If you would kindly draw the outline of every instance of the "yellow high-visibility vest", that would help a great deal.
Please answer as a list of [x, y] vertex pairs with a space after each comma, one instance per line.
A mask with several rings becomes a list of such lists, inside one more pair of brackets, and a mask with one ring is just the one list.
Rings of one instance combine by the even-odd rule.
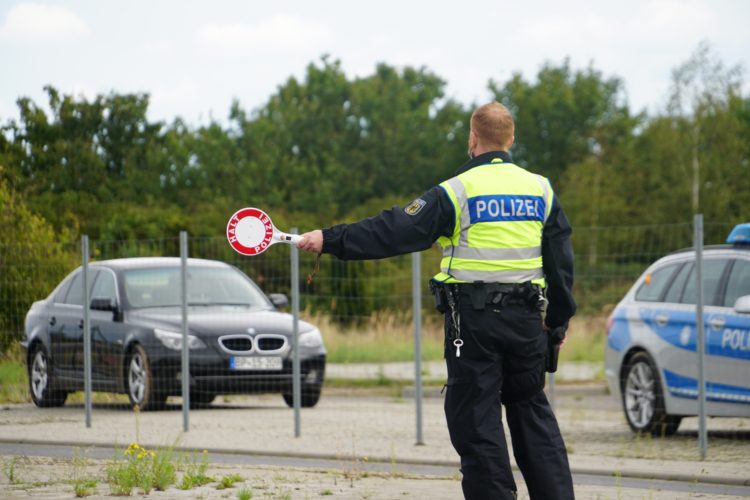
[[442, 248], [441, 272], [434, 277], [436, 281], [450, 283], [470, 283], [480, 281], [487, 283], [520, 283], [530, 281], [545, 287], [542, 265], [541, 241], [543, 228], [551, 209], [553, 192], [548, 179], [497, 158], [490, 163], [474, 167], [467, 171], [440, 184], [453, 203], [456, 221], [451, 238], [441, 237], [437, 240]]

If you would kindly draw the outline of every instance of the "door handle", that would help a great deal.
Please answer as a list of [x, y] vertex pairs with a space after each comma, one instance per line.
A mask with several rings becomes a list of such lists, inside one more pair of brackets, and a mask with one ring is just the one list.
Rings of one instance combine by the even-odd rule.
[[725, 319], [721, 318], [712, 318], [709, 322], [710, 327], [715, 330], [720, 330], [725, 324]]
[[655, 320], [658, 325], [663, 327], [664, 326], [668, 323], [669, 317], [668, 315], [664, 314], [660, 314], [656, 316], [655, 315]]
[[54, 326], [56, 323], [56, 317], [52, 316], [49, 321], [50, 326]]

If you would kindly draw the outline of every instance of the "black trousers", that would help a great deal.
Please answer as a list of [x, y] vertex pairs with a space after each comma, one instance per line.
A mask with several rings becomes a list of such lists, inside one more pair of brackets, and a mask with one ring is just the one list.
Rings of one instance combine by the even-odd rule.
[[452, 444], [461, 458], [462, 488], [466, 500], [515, 498], [516, 486], [512, 473], [502, 421], [501, 402], [505, 406], [515, 459], [522, 473], [532, 500], [565, 500], [575, 498], [565, 446], [555, 416], [543, 391], [546, 342], [540, 313], [522, 303], [511, 303], [498, 306], [488, 303], [484, 309], [474, 310], [469, 300], [460, 296], [460, 334], [463, 344], [460, 357], [456, 357], [456, 350], [449, 332], [450, 314], [446, 312], [446, 343], [445, 354], [448, 372], [448, 384], [445, 399], [445, 413]]

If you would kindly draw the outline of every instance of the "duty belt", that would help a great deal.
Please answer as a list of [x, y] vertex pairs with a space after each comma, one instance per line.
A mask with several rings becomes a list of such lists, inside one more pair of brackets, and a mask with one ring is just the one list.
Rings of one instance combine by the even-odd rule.
[[467, 298], [475, 310], [482, 310], [489, 304], [499, 307], [515, 303], [541, 311], [545, 309], [547, 302], [542, 288], [538, 285], [529, 282], [513, 284], [489, 283], [478, 282], [472, 283], [456, 283], [448, 284], [430, 280], [430, 289], [435, 299], [438, 311], [446, 314], [448, 340], [452, 340], [452, 343], [456, 349], [456, 358], [461, 356], [461, 348], [464, 342], [461, 338], [460, 315], [459, 301], [461, 297]]
[[507, 284], [499, 283], [486, 283], [477, 282], [473, 283], [466, 283], [454, 284], [459, 295], [468, 299], [475, 310], [479, 310], [484, 309], [486, 305], [491, 304], [497, 306], [503, 306], [510, 302], [524, 304], [542, 310], [546, 307], [547, 302], [543, 290], [539, 285], [528, 282], [522, 283]]

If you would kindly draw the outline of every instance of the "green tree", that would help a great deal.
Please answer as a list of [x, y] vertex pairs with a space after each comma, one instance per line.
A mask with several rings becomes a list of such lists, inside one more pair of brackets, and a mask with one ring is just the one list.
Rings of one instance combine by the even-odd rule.
[[[61, 242], [67, 239], [67, 234], [55, 232], [44, 219], [30, 211], [22, 199], [0, 175], [0, 233], [2, 237], [0, 244], [0, 352], [4, 351], [10, 343], [22, 339], [25, 315], [32, 303], [45, 297], [68, 271], [73, 269], [76, 264], [75, 254], [70, 247]], [[0, 174], [4, 170], [0, 166]]]
[[693, 213], [701, 212], [711, 219], [734, 218], [742, 214], [736, 209], [747, 206], [747, 193], [750, 186], [750, 167], [748, 163], [750, 148], [747, 139], [749, 130], [743, 116], [746, 111], [747, 99], [742, 96], [742, 68], [738, 66], [728, 67], [715, 55], [707, 42], [702, 42], [687, 61], [676, 68], [672, 75], [672, 88], [667, 110], [671, 125], [683, 145], [675, 159], [682, 170], [682, 182], [678, 182], [672, 187], [684, 197], [689, 192], [690, 205]]
[[72, 228], [73, 232], [79, 228], [94, 237], [98, 237], [101, 221], [109, 212], [100, 205], [114, 199], [139, 203], [159, 197], [161, 193], [162, 172], [158, 169], [165, 168], [165, 161], [159, 158], [161, 150], [160, 137], [161, 123], [152, 124], [147, 119], [148, 95], [140, 94], [98, 96], [91, 101], [60, 93], [49, 85], [46, 89], [50, 114], [27, 98], [20, 98], [18, 102], [20, 117], [18, 122], [11, 121], [2, 127], [2, 135], [6, 138], [0, 150], [0, 159], [9, 166], [9, 172], [17, 189], [22, 192], [33, 210], [39, 213], [56, 226]]
[[514, 115], [516, 125], [515, 144], [513, 148], [514, 160], [520, 165], [554, 179], [559, 179], [569, 166], [581, 162], [618, 141], [611, 133], [623, 129], [622, 123], [630, 124], [630, 113], [624, 98], [624, 90], [621, 80], [615, 77], [604, 78], [600, 72], [591, 67], [584, 70], [573, 71], [567, 59], [561, 66], [547, 64], [539, 71], [535, 82], [531, 83], [525, 81], [520, 73], [516, 73], [509, 81], [502, 85], [491, 80], [489, 87], [496, 100], [506, 105]]

